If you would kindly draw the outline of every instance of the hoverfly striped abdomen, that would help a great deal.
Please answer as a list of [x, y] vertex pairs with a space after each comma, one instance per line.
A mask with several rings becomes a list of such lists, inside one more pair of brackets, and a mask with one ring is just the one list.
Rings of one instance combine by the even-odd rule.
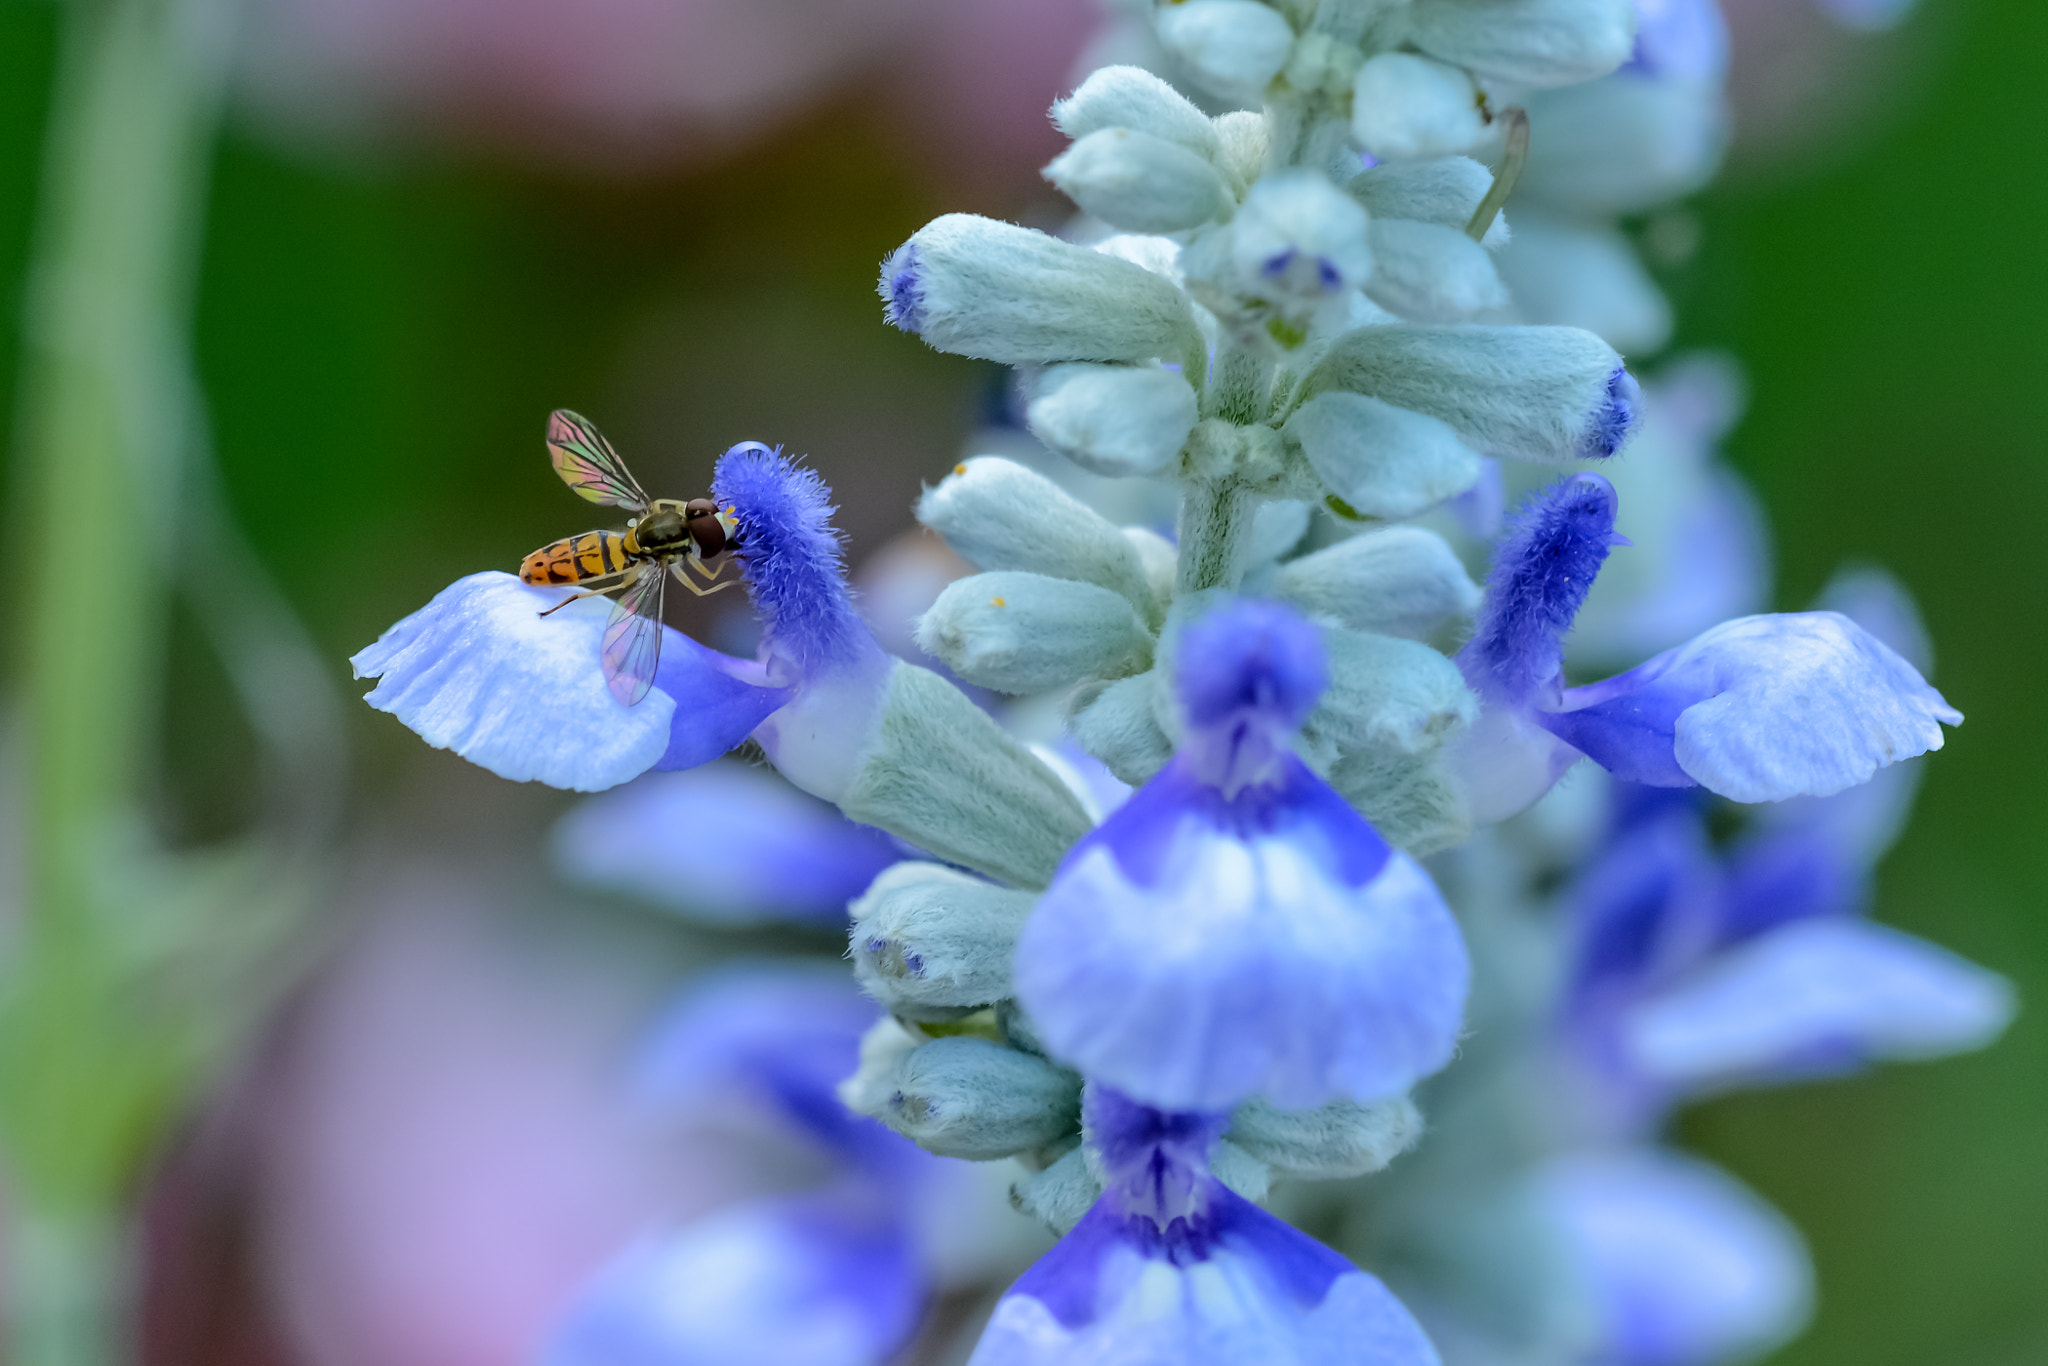
[[617, 574], [626, 569], [632, 561], [624, 534], [608, 531], [592, 531], [555, 541], [525, 556], [518, 573], [525, 583], [546, 586], [575, 584]]

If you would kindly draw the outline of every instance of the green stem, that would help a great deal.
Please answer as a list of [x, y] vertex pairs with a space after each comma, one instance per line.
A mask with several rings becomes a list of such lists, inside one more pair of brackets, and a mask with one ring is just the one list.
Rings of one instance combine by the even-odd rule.
[[1180, 517], [1180, 549], [1177, 594], [1181, 596], [1210, 588], [1235, 588], [1242, 577], [1252, 521], [1259, 501], [1241, 479], [1232, 476], [1217, 478], [1194, 478], [1184, 485]]
[[161, 1113], [164, 1042], [122, 992], [136, 916], [147, 911], [108, 892], [113, 837], [140, 819], [167, 610], [165, 566], [178, 504], [180, 464], [191, 429], [187, 339], [202, 195], [217, 104], [221, 36], [216, 0], [77, 0], [68, 7], [46, 150], [21, 391], [19, 464], [28, 552], [20, 687], [28, 738], [25, 916], [0, 981], [0, 1129], [21, 1224], [15, 1241], [29, 1278], [8, 1283], [8, 1362], [13, 1366], [55, 1366], [118, 1361], [118, 1208], [150, 1115]]

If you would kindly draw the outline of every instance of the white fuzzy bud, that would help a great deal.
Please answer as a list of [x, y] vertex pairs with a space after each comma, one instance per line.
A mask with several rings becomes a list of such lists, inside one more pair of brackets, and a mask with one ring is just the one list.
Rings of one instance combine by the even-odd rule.
[[1303, 727], [1304, 748], [1326, 746], [1340, 756], [1355, 750], [1391, 751], [1412, 757], [1431, 754], [1475, 719], [1479, 706], [1455, 664], [1441, 653], [1419, 642], [1336, 627], [1325, 627], [1324, 640], [1329, 662], [1330, 687]]
[[1010, 995], [1010, 966], [1016, 935], [1035, 902], [1033, 893], [1002, 888], [968, 874], [937, 864], [907, 861], [886, 869], [850, 907], [849, 953], [859, 980], [868, 993], [896, 1012], [915, 1016], [920, 1009], [975, 1007], [1000, 1001]]
[[1365, 395], [1442, 420], [1480, 452], [1551, 461], [1606, 458], [1618, 450], [1633, 423], [1641, 392], [1613, 349], [1589, 332], [1563, 327], [1464, 327], [1450, 328], [1378, 326], [1357, 329], [1338, 338], [1307, 378], [1305, 395], [1336, 389]]
[[1369, 217], [1362, 206], [1315, 172], [1297, 169], [1271, 175], [1254, 185], [1231, 225], [1231, 259], [1241, 288], [1268, 296], [1287, 295], [1311, 300], [1364, 284], [1374, 269], [1368, 237]]
[[924, 1040], [893, 1018], [885, 1016], [869, 1028], [860, 1041], [857, 1069], [853, 1075], [841, 1081], [836, 1089], [838, 1097], [847, 1108], [859, 1114], [871, 1114], [886, 1105], [895, 1088], [895, 1080], [902, 1063]]
[[1191, 75], [1214, 94], [1254, 103], [1287, 63], [1294, 44], [1294, 31], [1277, 11], [1254, 0], [1190, 0], [1186, 3], [1163, 7], [1156, 15], [1157, 31], [1162, 45], [1186, 65]]
[[924, 491], [915, 512], [920, 522], [938, 532], [963, 557], [985, 570], [1024, 570], [1098, 585], [1125, 596], [1150, 622], [1160, 611], [1137, 553], [1120, 529], [1042, 475], [999, 457], [983, 456], [964, 462], [952, 475]]
[[1356, 393], [1326, 392], [1308, 401], [1289, 418], [1282, 431], [1285, 439], [1297, 445], [1328, 489], [1359, 515], [1393, 520], [1411, 517], [1469, 488], [1481, 474], [1480, 460], [1445, 422]]
[[1164, 357], [1179, 359], [1203, 347], [1186, 297], [1172, 282], [1131, 263], [1021, 227], [972, 215], [950, 214], [930, 222], [884, 262], [879, 288], [891, 323], [919, 334], [937, 350], [1010, 364], [1043, 363], [1073, 360], [1133, 361]]
[[1240, 195], [1263, 174], [1268, 158], [1269, 140], [1263, 113], [1244, 110], [1223, 114], [1213, 122], [1220, 144], [1218, 164]]
[[1178, 548], [1158, 532], [1145, 527], [1124, 527], [1123, 533], [1138, 555], [1156, 602], [1163, 608], [1170, 604], [1175, 589], [1178, 570]]
[[1344, 755], [1330, 767], [1326, 777], [1333, 787], [1368, 818], [1389, 842], [1419, 858], [1463, 843], [1472, 833], [1472, 817], [1443, 753], [1417, 756], [1391, 750], [1363, 748]]
[[1075, 363], [1049, 368], [1041, 377], [1025, 413], [1026, 427], [1048, 447], [1094, 472], [1109, 476], [1148, 475], [1164, 471], [1178, 456], [1198, 416], [1196, 395], [1180, 374], [1158, 367], [1124, 367]]
[[[1425, 160], [1387, 163], [1361, 172], [1350, 181], [1346, 190], [1376, 218], [1406, 219], [1430, 223], [1462, 232], [1492, 185], [1494, 173], [1468, 157], [1439, 157]], [[1505, 214], [1496, 216], [1481, 245], [1496, 250], [1510, 241]]]
[[1173, 756], [1173, 743], [1160, 724], [1161, 710], [1171, 713], [1172, 705], [1157, 669], [1112, 683], [1083, 685], [1072, 697], [1066, 725], [1076, 742], [1120, 780], [1134, 787], [1142, 785], [1161, 769]]
[[902, 1058], [886, 1101], [868, 1113], [937, 1155], [974, 1160], [993, 1160], [1043, 1146], [1076, 1132], [1080, 1122], [1080, 1077], [1043, 1059], [980, 1037], [937, 1038]]
[[1394, 36], [1404, 38], [1427, 54], [1485, 76], [1526, 88], [1549, 88], [1586, 82], [1614, 70], [1632, 54], [1636, 21], [1635, 0], [1413, 0], [1396, 19]]
[[1102, 1182], [1090, 1171], [1083, 1150], [1076, 1146], [1043, 1170], [1015, 1183], [1011, 1189], [1011, 1203], [1017, 1211], [1040, 1220], [1056, 1234], [1065, 1235], [1095, 1204], [1103, 1192]]
[[939, 858], [1019, 887], [1044, 888], [1068, 848], [1093, 825], [1065, 783], [953, 685], [919, 666], [899, 664], [891, 675], [877, 725], [838, 804], [849, 818], [896, 834]]
[[1477, 89], [1466, 71], [1415, 54], [1397, 52], [1374, 55], [1358, 71], [1353, 90], [1353, 134], [1364, 150], [1383, 160], [1438, 157], [1468, 152], [1487, 135]]
[[1354, 629], [1413, 639], [1424, 639], [1449, 619], [1473, 614], [1483, 596], [1450, 546], [1439, 535], [1421, 528], [1403, 526], [1355, 536], [1281, 565], [1273, 583], [1273, 593], [1311, 614], [1332, 619]]
[[1137, 672], [1151, 664], [1152, 635], [1125, 596], [1095, 585], [1026, 572], [1009, 571], [975, 575], [952, 582], [917, 624], [917, 644], [968, 682], [1010, 694], [1030, 694], [1070, 685], [1086, 677], [1115, 677]]
[[1187, 230], [1228, 214], [1235, 201], [1221, 173], [1210, 162], [1180, 144], [1146, 133], [1123, 128], [1108, 128], [1088, 134], [1045, 167], [1044, 176], [1086, 212], [1112, 227], [1140, 233], [1163, 233]]
[[1248, 1102], [1233, 1113], [1228, 1139], [1250, 1155], [1270, 1165], [1277, 1174], [1306, 1179], [1326, 1180], [1361, 1176], [1381, 1169], [1416, 1142], [1423, 1130], [1422, 1116], [1406, 1096], [1364, 1104], [1344, 1100], [1309, 1111], [1280, 1111], [1263, 1101]]
[[1099, 130], [1122, 127], [1171, 141], [1213, 162], [1221, 150], [1217, 130], [1211, 119], [1168, 82], [1139, 67], [1120, 65], [1101, 68], [1090, 74], [1073, 94], [1053, 104], [1050, 115], [1056, 127], [1076, 142]]
[[1509, 298], [1487, 250], [1461, 230], [1413, 220], [1374, 219], [1369, 234], [1374, 257], [1374, 272], [1365, 292], [1377, 304], [1406, 319], [1423, 322], [1456, 322], [1482, 311], [1505, 306]]

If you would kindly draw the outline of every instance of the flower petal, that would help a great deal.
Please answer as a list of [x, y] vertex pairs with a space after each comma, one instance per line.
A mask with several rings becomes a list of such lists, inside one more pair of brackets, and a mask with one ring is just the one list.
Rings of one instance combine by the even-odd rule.
[[2004, 1031], [2016, 1006], [2007, 980], [1913, 936], [1862, 920], [1826, 918], [1796, 921], [1726, 954], [1632, 1012], [1622, 1025], [1622, 1043], [1637, 1068], [1668, 1082], [1696, 1087], [1847, 1071], [1875, 1058], [1930, 1058], [1983, 1047]]
[[1882, 766], [1942, 747], [1941, 723], [1959, 724], [1963, 718], [1904, 659], [1847, 618], [1833, 612], [1759, 615], [1727, 622], [1621, 676], [1564, 693], [1564, 711], [1537, 716], [1546, 727], [1623, 778], [1659, 785], [1699, 784], [1739, 802], [1777, 801], [1800, 795], [1827, 796], [1866, 781]]
[[1784, 1217], [1730, 1177], [1706, 1163], [1649, 1148], [1630, 1152], [1576, 1154], [1551, 1161], [1533, 1177], [1539, 1206], [1563, 1234], [1580, 1282], [1591, 1299], [1598, 1343], [1583, 1359], [1634, 1363], [1638, 1366], [1692, 1366], [1761, 1353], [1795, 1336], [1811, 1312], [1812, 1274], [1802, 1241]]
[[555, 867], [568, 881], [624, 892], [702, 922], [735, 925], [781, 921], [837, 927], [844, 923], [847, 906], [883, 870], [902, 856], [899, 846], [878, 831], [854, 823], [765, 770], [735, 763], [707, 766], [691, 772], [651, 775], [580, 805], [557, 825], [552, 838]]
[[1367, 1100], [1398, 1093], [1449, 1060], [1461, 1020], [1469, 969], [1460, 933], [1428, 875], [1406, 855], [1389, 851], [1362, 817], [1290, 755], [1279, 791], [1255, 803], [1226, 803], [1178, 759], [1077, 848], [1019, 936], [1014, 987], [1051, 1051], [1089, 1074], [1145, 1102], [1173, 1109], [1219, 1109], [1259, 1093], [1285, 1109], [1306, 1109], [1336, 1098]]
[[[394, 715], [434, 746], [450, 750], [504, 778], [582, 791], [602, 791], [654, 767], [669, 747], [676, 704], [665, 689], [652, 689], [636, 707], [621, 707], [606, 686], [598, 652], [610, 605], [594, 597], [575, 602], [543, 618], [540, 613], [564, 601], [567, 590], [529, 587], [509, 573], [483, 572], [459, 580], [351, 659], [356, 676], [380, 679], [365, 701]], [[680, 634], [668, 631], [665, 653], [683, 654]]]
[[1120, 1366], [1236, 1366], [1249, 1362], [1292, 1366], [1438, 1366], [1435, 1351], [1411, 1316], [1379, 1281], [1206, 1176], [1201, 1178], [1206, 1209], [1193, 1221], [1174, 1220], [1164, 1231], [1144, 1216], [1123, 1214], [1107, 1196], [1002, 1298], [969, 1366], [1066, 1366], [1080, 1362], [1116, 1362]]
[[540, 1358], [549, 1366], [880, 1366], [909, 1338], [926, 1292], [911, 1243], [901, 1227], [858, 1202], [811, 1197], [747, 1202], [721, 1210], [664, 1236], [642, 1239], [597, 1274], [574, 1303]]

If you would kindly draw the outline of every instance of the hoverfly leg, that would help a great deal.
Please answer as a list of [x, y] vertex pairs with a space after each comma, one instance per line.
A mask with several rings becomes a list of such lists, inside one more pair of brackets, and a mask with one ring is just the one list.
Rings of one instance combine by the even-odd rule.
[[536, 615], [545, 617], [576, 601], [591, 597], [602, 597], [622, 586], [622, 583], [613, 583], [602, 588], [579, 591], [572, 594], [550, 608], [541, 611]]
[[[673, 572], [678, 581], [694, 595], [700, 597], [707, 596], [732, 586], [740, 580], [734, 579], [717, 582], [726, 566], [723, 561], [714, 569], [708, 569], [701, 561], [691, 558], [673, 562]], [[691, 578], [685, 569], [686, 565], [694, 566], [707, 582], [716, 585], [707, 587], [701, 586]]]

